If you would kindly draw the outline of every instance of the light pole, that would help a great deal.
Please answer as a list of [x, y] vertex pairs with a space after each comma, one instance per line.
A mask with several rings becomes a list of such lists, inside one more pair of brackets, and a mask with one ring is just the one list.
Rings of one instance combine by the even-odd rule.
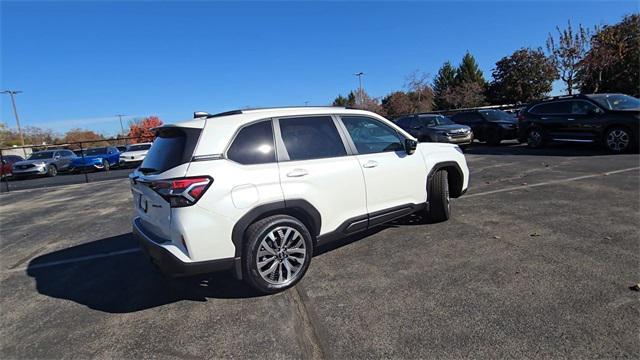
[[363, 72], [360, 72], [353, 74], [358, 77], [359, 83], [359, 91], [358, 89], [359, 95], [359, 105], [362, 106], [364, 100], [363, 97], [362, 81], [362, 77], [364, 74]]
[[2, 93], [6, 93], [10, 95], [12, 103], [14, 115], [15, 115], [18, 131], [21, 144], [21, 146], [25, 146], [24, 140], [20, 125], [19, 118], [17, 110], [14, 96], [17, 94], [22, 93], [22, 91], [10, 90], [4, 90], [6, 91], [2, 91]]
[[122, 116], [127, 116], [123, 114], [117, 114], [115, 115], [119, 117], [119, 118], [121, 129], [121, 136], [125, 137], [124, 130], [122, 120]]

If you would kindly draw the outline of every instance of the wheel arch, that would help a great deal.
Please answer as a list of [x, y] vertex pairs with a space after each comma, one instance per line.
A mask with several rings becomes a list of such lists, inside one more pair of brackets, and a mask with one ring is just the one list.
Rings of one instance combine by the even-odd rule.
[[463, 193], [463, 189], [464, 179], [462, 171], [459, 165], [454, 161], [448, 161], [436, 163], [430, 171], [427, 178], [427, 190], [429, 187], [429, 185], [433, 178], [436, 172], [440, 170], [445, 170], [448, 174], [448, 182], [450, 197], [455, 198], [460, 197]]
[[238, 258], [242, 256], [242, 252], [245, 242], [245, 234], [248, 227], [255, 222], [267, 217], [275, 215], [288, 215], [295, 218], [304, 224], [312, 235], [314, 243], [316, 238], [319, 234], [321, 226], [321, 216], [317, 209], [311, 204], [305, 200], [299, 199], [292, 199], [263, 204], [254, 208], [249, 211], [237, 221], [232, 230], [232, 241], [235, 247], [235, 257]]

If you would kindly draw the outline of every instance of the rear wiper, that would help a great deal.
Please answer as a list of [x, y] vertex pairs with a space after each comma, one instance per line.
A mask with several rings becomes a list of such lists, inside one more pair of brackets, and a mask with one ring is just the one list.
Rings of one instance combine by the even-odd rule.
[[143, 174], [159, 172], [160, 171], [154, 168], [142, 167], [141, 167], [137, 169], [139, 170], [138, 171], [142, 172]]

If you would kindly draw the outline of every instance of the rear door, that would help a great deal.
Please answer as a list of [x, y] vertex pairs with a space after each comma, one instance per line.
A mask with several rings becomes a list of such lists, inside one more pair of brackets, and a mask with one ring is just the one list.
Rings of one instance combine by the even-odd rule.
[[358, 115], [341, 115], [340, 119], [350, 137], [351, 142], [358, 154], [357, 159], [364, 175], [366, 187], [367, 210], [370, 215], [370, 224], [375, 225], [380, 213], [385, 212], [415, 204], [423, 204], [426, 200], [426, 168], [422, 157], [418, 154], [408, 155], [404, 149], [404, 137], [398, 133], [395, 129], [379, 120], [371, 117]]
[[561, 100], [559, 101], [553, 101], [539, 104], [533, 107], [530, 112], [538, 116], [537, 124], [542, 127], [545, 132], [553, 139], [571, 139], [573, 135], [571, 135], [574, 124], [570, 123], [576, 120], [571, 113], [571, 101], [565, 100]]
[[155, 180], [163, 180], [184, 177], [202, 129], [194, 128], [166, 127], [159, 130], [154, 145], [150, 150], [141, 166], [130, 175], [133, 198], [134, 211], [144, 224], [145, 228], [164, 238], [171, 238], [170, 230], [171, 210], [168, 201], [153, 190]]
[[[362, 170], [356, 157], [351, 154], [346, 145], [346, 136], [338, 130], [335, 118], [329, 115], [282, 117], [274, 120], [281, 186], [286, 201], [302, 199], [307, 201], [319, 211], [321, 216], [321, 224], [320, 235], [335, 230], [347, 220], [367, 215], [365, 188]], [[359, 225], [366, 228], [366, 220]]]

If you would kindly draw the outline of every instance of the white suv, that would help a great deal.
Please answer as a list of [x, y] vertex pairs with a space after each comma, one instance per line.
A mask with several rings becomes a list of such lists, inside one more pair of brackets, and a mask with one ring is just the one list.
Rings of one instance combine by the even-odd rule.
[[383, 117], [367, 111], [332, 107], [302, 107], [245, 110], [233, 111], [215, 115], [197, 113], [194, 120], [160, 127], [153, 145], [140, 167], [130, 175], [135, 211], [133, 229], [143, 249], [163, 272], [172, 276], [189, 275], [231, 268], [236, 276], [262, 292], [273, 293], [292, 286], [304, 276], [316, 245], [368, 229], [411, 213], [419, 212], [432, 221], [443, 221], [449, 219], [449, 197], [459, 197], [467, 190], [468, 170], [464, 156], [456, 145], [441, 143], [417, 143], [413, 137]]

